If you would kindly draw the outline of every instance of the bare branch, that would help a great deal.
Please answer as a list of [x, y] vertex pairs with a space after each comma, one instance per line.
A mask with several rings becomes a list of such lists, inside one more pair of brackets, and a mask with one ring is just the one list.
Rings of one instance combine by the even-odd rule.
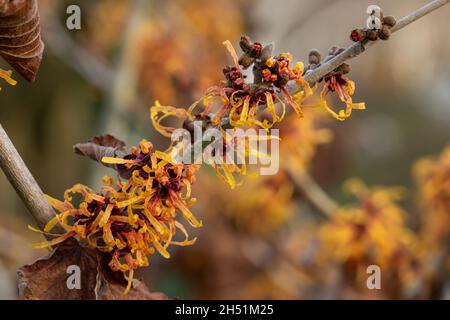
[[291, 178], [294, 184], [303, 194], [312, 205], [326, 218], [331, 218], [335, 212], [338, 208], [338, 204], [331, 198], [328, 195], [309, 174], [306, 170], [299, 171], [295, 171], [288, 167], [287, 172]]
[[0, 126], [0, 166], [4, 173], [38, 224], [40, 228], [44, 227], [48, 221], [54, 217], [55, 213], [53, 209], [45, 199], [42, 191], [35, 180], [16, 149], [1, 125]]

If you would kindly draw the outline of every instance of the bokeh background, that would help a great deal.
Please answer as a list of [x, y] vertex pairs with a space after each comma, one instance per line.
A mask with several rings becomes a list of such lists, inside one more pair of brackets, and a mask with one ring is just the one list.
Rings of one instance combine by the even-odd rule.
[[[171, 297], [194, 298], [269, 298], [278, 299], [381, 298], [450, 298], [448, 234], [433, 240], [426, 238], [436, 230], [427, 221], [446, 226], [449, 222], [450, 197], [442, 197], [443, 213], [433, 219], [436, 209], [427, 210], [413, 168], [418, 159], [430, 155], [438, 156], [450, 141], [450, 42], [448, 38], [450, 7], [445, 7], [393, 35], [391, 40], [378, 44], [351, 62], [350, 78], [356, 82], [355, 101], [366, 101], [367, 111], [354, 113], [349, 120], [339, 123], [320, 114], [313, 114], [305, 120], [286, 120], [286, 144], [281, 153], [282, 170], [278, 176], [247, 180], [239, 189], [231, 191], [208, 169], [203, 169], [194, 188], [198, 203], [192, 210], [203, 220], [204, 228], [194, 231], [199, 241], [192, 247], [173, 249], [170, 261], [154, 254], [150, 266], [139, 273], [151, 289], [163, 291]], [[223, 66], [231, 62], [221, 42], [228, 39], [236, 46], [242, 33], [264, 43], [274, 42], [276, 51], [290, 51], [296, 60], [306, 61], [309, 49], [318, 48], [324, 55], [332, 45], [350, 45], [349, 32], [366, 24], [366, 9], [373, 1], [347, 0], [232, 1], [200, 0], [145, 1], [141, 0], [60, 1], [39, 0], [46, 50], [37, 81], [31, 85], [15, 74], [19, 84], [13, 88], [4, 84], [0, 97], [0, 120], [45, 193], [58, 197], [75, 182], [98, 186], [100, 177], [109, 172], [72, 152], [72, 146], [95, 135], [110, 133], [134, 145], [144, 136], [162, 149], [169, 143], [158, 135], [150, 124], [148, 109], [157, 98], [162, 104], [188, 107], [209, 86], [219, 83]], [[283, 161], [309, 170], [329, 196], [341, 205], [358, 206], [358, 201], [343, 190], [343, 182], [357, 176], [367, 185], [400, 185], [409, 190], [399, 202], [389, 204], [386, 222], [401, 211], [402, 220], [393, 222], [398, 228], [384, 230], [389, 236], [388, 244], [373, 239], [357, 244], [356, 254], [333, 255], [333, 241], [347, 247], [344, 223], [323, 218], [283, 170]], [[34, 223], [4, 175], [0, 174], [0, 298], [16, 298], [16, 269], [47, 252], [30, 248], [30, 243], [42, 240], [26, 226]], [[376, 1], [385, 13], [401, 17], [428, 2], [408, 0], [390, 1]], [[382, 290], [367, 290], [365, 268], [374, 261], [382, 264]], [[65, 27], [66, 7], [75, 2], [82, 9], [82, 30], [69, 31]], [[325, 133], [334, 137], [328, 142], [316, 138]], [[370, 227], [358, 220], [365, 232], [371, 234]], [[449, 175], [449, 160], [442, 174]]]

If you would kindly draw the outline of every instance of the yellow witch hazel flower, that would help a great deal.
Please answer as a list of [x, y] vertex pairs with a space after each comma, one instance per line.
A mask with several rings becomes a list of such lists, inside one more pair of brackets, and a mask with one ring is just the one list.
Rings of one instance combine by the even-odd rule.
[[322, 241], [324, 257], [330, 257], [338, 261], [355, 263], [367, 266], [372, 263], [381, 266], [388, 266], [394, 262], [393, 258], [398, 254], [408, 252], [414, 257], [419, 248], [418, 242], [412, 231], [407, 228], [404, 221], [404, 212], [396, 203], [404, 194], [403, 188], [396, 187], [386, 188], [381, 187], [369, 188], [359, 180], [353, 179], [346, 182], [346, 188], [357, 197], [358, 203], [353, 206], [340, 208], [330, 222], [321, 227], [319, 236]]
[[423, 235], [430, 245], [437, 245], [446, 240], [450, 233], [450, 146], [443, 150], [440, 156], [436, 158], [427, 157], [416, 162], [413, 169], [414, 175], [418, 188], [418, 193], [421, 206], [424, 210], [422, 218], [424, 223]]
[[[355, 83], [347, 78], [342, 73], [338, 72], [327, 76], [324, 78], [325, 84], [322, 91], [320, 96], [321, 100], [321, 104], [327, 112], [333, 116], [336, 120], [343, 121], [351, 116], [353, 110], [365, 110], [365, 103], [353, 103], [352, 97], [355, 91]], [[329, 92], [337, 92], [340, 100], [346, 104], [346, 108], [340, 110], [337, 114], [333, 109], [329, 107], [326, 101], [326, 97]]]
[[[8, 84], [13, 85], [13, 86], [17, 84], [17, 81], [13, 79], [12, 78], [12, 70], [6, 71], [0, 68], [0, 78], [4, 79]], [[1, 86], [0, 89], [1, 91]]]
[[[194, 105], [188, 110], [177, 108], [170, 106], [162, 106], [157, 100], [155, 104], [150, 110], [151, 118], [153, 125], [158, 132], [167, 137], [171, 137], [176, 128], [163, 125], [162, 121], [170, 117], [175, 117], [184, 121], [184, 126], [193, 137], [204, 134], [203, 129], [214, 129], [220, 140], [216, 140], [205, 146], [205, 141], [201, 140], [202, 145], [200, 149], [201, 156], [200, 163], [205, 163], [213, 167], [218, 177], [229, 185], [232, 189], [241, 184], [239, 177], [244, 176], [248, 174], [248, 164], [253, 165], [257, 165], [270, 160], [269, 147], [264, 151], [260, 151], [260, 147], [264, 142], [266, 146], [273, 140], [280, 140], [277, 136], [267, 134], [266, 130], [262, 130], [264, 134], [255, 130], [250, 128], [245, 131], [239, 128], [231, 128], [225, 129], [213, 125], [209, 117], [201, 115], [193, 115], [195, 107]], [[191, 151], [195, 146], [195, 141], [189, 139], [188, 146], [173, 140], [169, 149], [172, 155], [175, 156], [182, 154], [187, 146]], [[196, 133], [194, 125], [195, 120], [201, 123], [199, 130], [202, 132]], [[210, 147], [214, 148], [214, 152], [205, 152]], [[220, 155], [215, 152], [219, 149]], [[203, 139], [203, 135], [199, 138]]]
[[260, 235], [268, 235], [280, 229], [289, 219], [293, 214], [295, 209], [291, 200], [293, 193], [293, 187], [284, 180], [277, 184], [277, 181], [271, 181], [268, 177], [264, 179], [253, 179], [247, 182], [242, 191], [232, 195], [234, 201], [228, 201], [224, 204], [225, 212], [231, 219], [239, 230]]
[[[292, 55], [288, 53], [282, 53], [277, 56], [271, 57], [272, 46], [263, 47], [259, 42], [251, 43], [248, 37], [241, 37], [240, 45], [245, 53], [239, 58], [229, 40], [224, 42], [234, 61], [234, 65], [226, 67], [223, 71], [226, 79], [221, 86], [210, 88], [201, 102], [204, 106], [203, 113], [208, 114], [216, 104], [220, 106], [213, 119], [213, 123], [218, 124], [226, 117], [231, 126], [257, 126], [268, 130], [275, 124], [283, 120], [285, 113], [285, 104], [278, 96], [277, 92], [281, 93], [286, 103], [294, 109], [298, 115], [302, 117], [302, 112], [297, 100], [287, 92], [286, 86], [289, 81], [293, 81], [305, 88], [304, 93], [310, 94], [311, 90], [308, 83], [302, 78], [304, 71], [304, 63], [298, 62], [291, 68]], [[255, 81], [251, 84], [246, 82], [243, 69], [248, 68], [251, 64], [255, 64], [254, 73]], [[269, 114], [271, 119], [258, 120], [258, 114], [264, 110]], [[280, 107], [276, 108], [278, 102]]]
[[150, 118], [152, 122], [154, 128], [162, 135], [169, 138], [171, 137], [176, 128], [164, 126], [162, 123], [163, 120], [170, 117], [175, 117], [184, 121], [189, 120], [193, 121], [194, 119], [191, 108], [188, 110], [182, 108], [178, 108], [171, 106], [162, 106], [158, 100], [155, 101], [155, 105], [150, 108]]
[[[160, 123], [165, 117], [174, 116], [184, 119], [201, 118], [206, 118], [210, 116], [209, 121], [216, 126], [222, 125], [223, 121], [232, 127], [251, 127], [255, 126], [266, 129], [270, 129], [275, 124], [282, 121], [285, 115], [285, 102], [295, 110], [298, 115], [303, 115], [299, 103], [308, 96], [312, 94], [312, 90], [302, 76], [304, 72], [304, 66], [302, 62], [298, 62], [291, 68], [292, 55], [288, 53], [282, 53], [277, 56], [272, 56], [272, 47], [263, 45], [257, 42], [251, 43], [248, 37], [242, 37], [240, 43], [244, 53], [240, 58], [229, 41], [223, 43], [232, 57], [234, 64], [223, 69], [225, 80], [218, 86], [213, 86], [206, 90], [206, 95], [190, 106], [189, 110], [179, 109], [171, 107], [162, 108], [157, 102], [151, 109], [151, 117], [156, 129], [167, 137], [172, 130], [170, 128], [160, 127]], [[247, 68], [252, 64], [255, 64], [255, 83], [247, 83], [243, 70]], [[305, 89], [296, 95], [290, 95], [285, 85], [291, 80]], [[263, 119], [259, 117], [263, 110], [269, 115]], [[281, 95], [284, 101], [278, 96]]]
[[255, 169], [259, 169], [261, 164], [268, 160], [272, 162], [270, 152], [278, 151], [268, 149], [263, 152], [260, 148], [261, 144], [266, 144], [267, 149], [269, 143], [275, 140], [279, 140], [279, 137], [271, 135], [257, 134], [256, 131], [248, 132], [240, 136], [238, 127], [227, 130], [220, 130], [223, 139], [220, 147], [223, 151], [223, 157], [218, 161], [213, 153], [206, 155], [204, 161], [213, 167], [218, 177], [223, 181], [229, 185], [232, 190], [243, 183], [238, 178], [248, 175], [252, 177], [259, 175]]
[[[149, 265], [148, 256], [157, 251], [165, 258], [169, 258], [168, 245], [188, 246], [194, 244], [196, 239], [189, 239], [187, 231], [182, 223], [178, 219], [178, 211], [192, 227], [201, 227], [202, 223], [196, 219], [189, 209], [196, 202], [191, 196], [191, 188], [198, 166], [175, 164], [167, 153], [152, 150], [151, 142], [142, 140], [138, 148], [134, 147], [131, 153], [124, 158], [103, 157], [104, 163], [124, 165], [131, 173], [131, 177], [125, 182], [118, 180], [116, 184], [111, 177], [104, 177], [105, 184], [98, 193], [81, 184], [76, 185], [65, 192], [64, 202], [47, 196], [50, 204], [61, 213], [48, 223], [43, 232], [55, 238], [35, 245], [35, 247], [49, 247], [76, 236], [93, 248], [111, 255], [109, 266], [114, 271], [120, 271], [128, 274], [128, 285], [124, 293], [130, 290], [134, 273], [137, 268]], [[67, 231], [63, 234], [50, 233], [57, 224]], [[174, 239], [178, 229], [186, 238], [180, 241]], [[81, 198], [81, 203], [77, 205], [73, 200], [73, 194]]]

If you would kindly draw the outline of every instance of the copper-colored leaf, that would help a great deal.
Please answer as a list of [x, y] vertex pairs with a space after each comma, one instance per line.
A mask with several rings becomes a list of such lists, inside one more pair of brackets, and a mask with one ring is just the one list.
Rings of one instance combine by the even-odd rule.
[[103, 163], [102, 160], [103, 157], [117, 157], [121, 158], [126, 156], [126, 152], [125, 143], [111, 135], [105, 135], [101, 136], [96, 136], [91, 139], [85, 143], [79, 143], [74, 146], [74, 153], [88, 157], [93, 160], [98, 162], [107, 167], [117, 170], [122, 177], [127, 179], [131, 176], [132, 170], [127, 169], [124, 165], [111, 164]]
[[103, 263], [98, 265], [101, 269], [98, 274], [97, 283], [95, 293], [98, 300], [168, 300], [167, 296], [163, 293], [159, 292], [150, 292], [146, 286], [140, 281], [136, 279], [133, 280], [133, 288], [127, 295], [123, 295], [127, 282], [123, 277], [123, 273], [114, 273]]
[[[96, 251], [81, 247], [75, 239], [68, 239], [60, 245], [47, 257], [41, 258], [32, 264], [21, 267], [18, 272], [19, 282], [19, 298], [25, 299], [95, 299], [94, 287], [96, 283], [98, 260]], [[67, 273], [67, 268], [71, 265], [75, 265], [79, 266], [81, 273], [81, 290], [76, 289], [70, 290], [67, 285], [67, 278], [71, 275]]]
[[[54, 249], [50, 255], [40, 259], [32, 264], [21, 267], [18, 272], [19, 288], [19, 299], [38, 299], [53, 300], [72, 299], [109, 300], [118, 299], [153, 300], [168, 299], [163, 293], [151, 293], [143, 283], [137, 280], [133, 280], [133, 287], [127, 295], [123, 295], [127, 284], [126, 280], [121, 272], [112, 272], [107, 265], [108, 257], [103, 255], [96, 251], [85, 247], [79, 244], [77, 240], [71, 238], [62, 243]], [[67, 280], [70, 275], [67, 271], [70, 265], [77, 265], [80, 269], [80, 275], [81, 289], [69, 289], [67, 285]]]
[[74, 146], [74, 153], [81, 155], [86, 156], [92, 159], [92, 160], [100, 162], [103, 157], [119, 157], [124, 155], [126, 151], [124, 142], [116, 138], [111, 135], [104, 135], [102, 136], [96, 136], [91, 139], [85, 143], [79, 143]]
[[41, 62], [44, 49], [44, 44], [41, 39], [40, 22], [40, 18], [38, 10], [37, 0], [0, 0], [0, 55], [20, 74], [29, 81], [34, 81]]

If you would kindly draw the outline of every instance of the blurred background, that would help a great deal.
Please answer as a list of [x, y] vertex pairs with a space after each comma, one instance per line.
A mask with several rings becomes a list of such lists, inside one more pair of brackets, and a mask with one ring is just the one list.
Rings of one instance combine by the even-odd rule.
[[[309, 299], [355, 298], [359, 299], [450, 298], [448, 227], [450, 222], [450, 162], [445, 154], [420, 166], [417, 161], [425, 156], [440, 156], [450, 139], [450, 42], [448, 38], [450, 5], [412, 24], [350, 62], [352, 70], [348, 77], [356, 82], [355, 101], [366, 101], [367, 111], [355, 111], [350, 119], [342, 123], [316, 112], [300, 120], [294, 118], [283, 121], [281, 149], [281, 172], [276, 176], [247, 179], [239, 189], [231, 191], [207, 168], [201, 171], [194, 189], [198, 204], [192, 209], [203, 221], [204, 227], [194, 233], [199, 238], [195, 246], [171, 250], [173, 258], [166, 260], [155, 254], [151, 259], [151, 266], [139, 272], [151, 289], [165, 292], [170, 297], [217, 299], [230, 298]], [[125, 0], [75, 1], [82, 8], [82, 29], [70, 31], [65, 28], [66, 9], [73, 1], [40, 0], [42, 31], [46, 49], [37, 81], [31, 85], [14, 72], [19, 84], [13, 88], [4, 84], [0, 97], [0, 121], [45, 193], [58, 197], [76, 182], [98, 187], [100, 177], [111, 172], [74, 154], [71, 146], [100, 134], [110, 133], [134, 146], [143, 136], [162, 149], [170, 143], [155, 132], [150, 123], [148, 109], [157, 98], [164, 105], [187, 107], [222, 78], [222, 68], [231, 62], [221, 42], [228, 39], [238, 48], [239, 36], [245, 34], [262, 43], [275, 42], [275, 52], [291, 52], [296, 60], [307, 61], [309, 49], [316, 48], [325, 56], [332, 45], [349, 46], [351, 29], [365, 26], [367, 5], [376, 3], [388, 14], [400, 17], [424, 5], [427, 1], [294, 0], [284, 1], [255, 0], [251, 1], [180, 0], [162, 1]], [[0, 173], [0, 299], [16, 299], [16, 271], [19, 266], [30, 263], [47, 252], [32, 249], [29, 244], [42, 238], [26, 228], [33, 221], [5, 177]], [[283, 163], [311, 172], [325, 192], [340, 205], [339, 218], [325, 218], [307, 201], [293, 178], [284, 172]], [[398, 201], [387, 188], [368, 191], [356, 198], [342, 188], [344, 181], [356, 176], [367, 185], [403, 186], [409, 191]], [[382, 268], [382, 290], [368, 290], [366, 286], [366, 266], [377, 263]], [[375, 224], [365, 204], [372, 197], [383, 203], [379, 222]], [[427, 183], [430, 175], [433, 171], [441, 189], [438, 200], [429, 196]]]

